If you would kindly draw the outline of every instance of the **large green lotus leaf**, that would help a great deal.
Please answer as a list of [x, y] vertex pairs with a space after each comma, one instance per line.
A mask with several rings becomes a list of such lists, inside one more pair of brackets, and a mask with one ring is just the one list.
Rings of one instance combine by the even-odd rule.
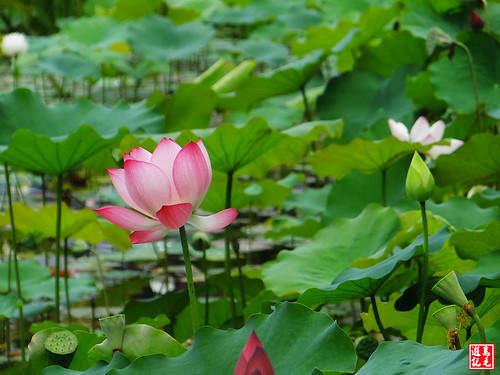
[[[406, 96], [414, 102], [417, 106], [422, 107], [434, 113], [440, 113], [444, 112], [447, 106], [445, 101], [437, 99], [434, 92], [430, 79], [428, 71], [422, 71], [414, 76], [407, 76], [407, 79], [405, 92]], [[463, 136], [459, 137], [448, 134], [450, 125], [448, 123], [447, 127], [445, 137], [464, 139], [469, 138]]]
[[[382, 176], [381, 172], [368, 175], [353, 171], [335, 182], [327, 199], [325, 212], [321, 220], [323, 225], [329, 224], [334, 219], [340, 217], [355, 217], [362, 211], [367, 204], [372, 203], [382, 204]], [[399, 202], [405, 193], [405, 181], [411, 156], [407, 156], [386, 169], [386, 199], [387, 203], [394, 206]], [[370, 185], [370, 189], [365, 188]]]
[[241, 128], [237, 128], [230, 124], [225, 124], [219, 125], [215, 131], [207, 138], [203, 140], [210, 156], [212, 167], [213, 169], [227, 173], [236, 171], [254, 160], [280, 142], [285, 136], [271, 129], [263, 118], [254, 118]]
[[148, 100], [148, 105], [155, 104], [165, 116], [165, 131], [172, 132], [185, 129], [198, 129], [208, 127], [213, 112], [215, 108], [216, 97], [212, 90], [204, 84], [198, 84], [188, 83], [186, 84], [181, 84], [177, 89], [174, 95], [170, 96], [166, 96], [158, 92], [153, 94]]
[[261, 40], [245, 39], [238, 43], [238, 47], [245, 56], [252, 58], [259, 62], [265, 63], [272, 67], [276, 67], [282, 63], [289, 55], [289, 50], [285, 45], [276, 43], [269, 40]]
[[274, 21], [275, 22], [284, 24], [289, 33], [296, 32], [300, 32], [310, 26], [318, 24], [322, 21], [322, 17], [320, 13], [317, 9], [313, 9], [309, 8], [306, 2], [285, 2], [285, 4], [292, 4], [286, 12], [282, 12], [277, 15]]
[[100, 78], [101, 75], [98, 66], [89, 60], [73, 53], [61, 52], [63, 53], [45, 54], [40, 56], [37, 65], [46, 73], [79, 80], [88, 79], [92, 79], [96, 80]]
[[317, 98], [317, 113], [321, 119], [330, 119], [343, 118], [344, 124], [343, 136], [349, 139], [359, 137], [364, 129], [369, 129], [376, 121], [390, 118], [394, 118], [407, 124], [413, 119], [414, 103], [405, 97], [406, 76], [415, 74], [418, 68], [411, 66], [404, 66], [395, 70], [389, 78], [385, 79], [375, 73], [367, 71], [353, 71], [331, 79], [322, 95]]
[[123, 137], [128, 131], [135, 132], [141, 130], [151, 132], [161, 132], [163, 128], [162, 116], [155, 109], [147, 109], [142, 102], [131, 106], [122, 101], [112, 108], [106, 108], [86, 100], [82, 100], [73, 105], [60, 104], [50, 107], [44, 104], [40, 98], [27, 89], [19, 89], [9, 94], [0, 96], [0, 159], [16, 166], [43, 173], [56, 175], [65, 172], [103, 148], [109, 147]]
[[136, 53], [140, 56], [147, 59], [155, 60], [159, 62], [166, 62], [185, 59], [190, 57], [206, 46], [213, 36], [214, 32], [212, 28], [199, 22], [192, 22], [177, 26], [173, 22], [166, 18], [158, 15], [149, 15], [142, 18], [132, 25], [129, 30], [128, 42]]
[[[227, 178], [227, 174], [215, 170], [213, 172], [212, 181], [208, 191], [203, 201], [200, 206], [201, 209], [211, 212], [217, 212], [226, 208], [226, 198]], [[233, 178], [233, 182], [231, 194], [231, 207], [236, 209], [247, 208], [251, 201], [251, 197], [245, 194], [244, 195], [244, 190], [249, 186], [235, 178]]]
[[416, 150], [420, 150], [429, 148], [416, 143], [403, 142], [392, 136], [381, 141], [369, 141], [359, 138], [353, 140], [347, 144], [332, 144], [325, 148], [310, 155], [308, 159], [317, 175], [321, 177], [328, 176], [332, 176], [337, 179], [341, 179], [352, 171], [357, 171], [366, 174], [371, 174], [380, 172]]
[[113, 357], [110, 363], [103, 361], [98, 362], [96, 365], [84, 372], [74, 370], [66, 369], [60, 366], [51, 366], [47, 368], [43, 371], [43, 375], [77, 375], [81, 374], [90, 375], [105, 375], [109, 373], [118, 369], [126, 368], [130, 364], [130, 360], [120, 352], [117, 352]]
[[267, 179], [256, 182], [244, 190], [245, 195], [249, 196], [250, 204], [261, 209], [265, 209], [267, 207], [279, 207], [286, 198], [292, 193], [292, 189], [284, 186], [273, 180]]
[[277, 145], [261, 155], [254, 161], [241, 170], [241, 174], [246, 174], [258, 178], [263, 178], [273, 168], [279, 165], [291, 166], [299, 164], [311, 146], [312, 143], [319, 142], [326, 137], [331, 138], [340, 138], [343, 127], [343, 120], [330, 120], [328, 121], [316, 121], [303, 123], [282, 131], [283, 138]]
[[215, 12], [209, 20], [213, 23], [219, 24], [238, 25], [247, 25], [256, 23], [262, 21], [266, 21], [289, 11], [293, 3], [285, 0], [254, 0], [250, 2], [248, 1], [241, 2], [238, 7], [232, 7], [223, 11]]
[[282, 204], [282, 208], [285, 210], [297, 209], [297, 211], [300, 216], [311, 217], [317, 217], [325, 211], [326, 207], [326, 201], [332, 188], [332, 185], [326, 185], [321, 188], [307, 188], [306, 190], [294, 193], [287, 198]]
[[[328, 286], [320, 288], [312, 288], [305, 291], [299, 298], [298, 302], [310, 306], [322, 304], [326, 302], [331, 303], [336, 303], [368, 297], [376, 295], [380, 289], [390, 276], [402, 263], [406, 262], [416, 256], [423, 254], [423, 236], [419, 236], [416, 241], [403, 250], [371, 267], [361, 269], [359, 268], [348, 268], [335, 278], [332, 283]], [[429, 252], [436, 252], [440, 250], [442, 246], [451, 233], [445, 228], [444, 228], [429, 238]]]
[[217, 106], [222, 109], [232, 109], [246, 111], [251, 107], [268, 98], [297, 92], [300, 88], [305, 86], [309, 81], [319, 70], [326, 56], [320, 49], [303, 58], [278, 68], [263, 76], [256, 76], [250, 77], [237, 88], [236, 92], [220, 96], [217, 102]]
[[[437, 97], [446, 101], [451, 109], [458, 112], [473, 113], [476, 109], [473, 87], [467, 57], [463, 49], [456, 46], [454, 57], [450, 60], [446, 56], [429, 66], [429, 75]], [[480, 103], [484, 103], [487, 114], [500, 120], [500, 45], [494, 38], [485, 33], [471, 32], [466, 43], [472, 55]], [[455, 85], [449, 85], [452, 80]]]
[[280, 103], [274, 103], [271, 99], [247, 113], [241, 112], [231, 112], [225, 119], [226, 122], [232, 123], [237, 126], [242, 126], [252, 118], [255, 117], [265, 117], [270, 127], [276, 130], [282, 130], [290, 128], [294, 124], [299, 123], [303, 117], [303, 111], [295, 108], [291, 108]]
[[[468, 368], [468, 356], [467, 349], [452, 351], [442, 346], [428, 346], [420, 344], [414, 341], [406, 341], [397, 342], [383, 342], [372, 355], [369, 360], [361, 369], [357, 374], [362, 375], [376, 374], [395, 375], [403, 374], [408, 375], [437, 374], [448, 375], [469, 373]], [[446, 331], [443, 329], [441, 333], [445, 335]]]
[[492, 134], [477, 134], [451, 155], [441, 155], [436, 161], [436, 166], [431, 170], [438, 186], [443, 186], [457, 184], [463, 184], [467, 186], [471, 186], [479, 184], [487, 184], [500, 181], [500, 137]]
[[470, 198], [472, 200], [481, 208], [500, 207], [500, 191], [490, 188], [485, 188], [482, 192], [481, 189], [477, 190]]
[[146, 0], [139, 3], [133, 0], [117, 0], [114, 5], [111, 9], [110, 12], [114, 17], [120, 21], [131, 19], [133, 20], [137, 20], [144, 16], [150, 15], [152, 13], [156, 13], [160, 11], [160, 7], [163, 2], [159, 0]]
[[[367, 206], [359, 216], [352, 219], [340, 218], [335, 220], [329, 225], [318, 232], [310, 243], [298, 247], [291, 251], [283, 251], [279, 253], [276, 261], [266, 263], [263, 267], [263, 278], [266, 288], [273, 291], [279, 296], [295, 293], [301, 293], [309, 288], [327, 285], [355, 260], [359, 257], [367, 257], [384, 248], [400, 229], [400, 224], [398, 216], [392, 208], [383, 208], [374, 204]], [[293, 279], [289, 275], [294, 275]]]
[[482, 257], [478, 262], [477, 266], [474, 270], [470, 271], [463, 275], [457, 275], [458, 278], [461, 285], [464, 290], [475, 290], [479, 285], [483, 286], [496, 288], [500, 288], [500, 270], [497, 268], [500, 260], [500, 250], [497, 250]]
[[99, 222], [91, 222], [72, 235], [72, 238], [76, 239], [80, 239], [90, 243], [96, 245], [105, 240], [120, 251], [124, 251], [132, 247], [129, 237], [130, 232], [115, 225], [105, 220], [99, 220]]
[[304, 220], [300, 220], [294, 217], [281, 215], [277, 215], [272, 217], [272, 225], [273, 229], [266, 232], [265, 234], [265, 238], [269, 238], [275, 241], [287, 236], [306, 238], [312, 238], [316, 232], [318, 232], [321, 228], [321, 224], [316, 220], [312, 218], [307, 218]]
[[1, 319], [5, 318], [9, 319], [13, 317], [16, 310], [16, 308], [17, 298], [15, 294], [11, 292], [8, 293], [4, 295], [0, 295], [0, 317]]
[[393, 32], [384, 37], [380, 43], [374, 46], [368, 45], [365, 47], [362, 56], [356, 61], [355, 70], [363, 70], [372, 71], [385, 78], [389, 78], [393, 71], [402, 66], [407, 65], [411, 65], [424, 66], [427, 56], [425, 41], [415, 37], [410, 33], [406, 31]]
[[453, 12], [442, 14], [438, 13], [432, 5], [437, 2], [430, 0], [413, 0], [405, 3], [404, 9], [401, 15], [401, 27], [411, 31], [415, 36], [426, 39], [431, 28], [436, 26], [454, 38], [462, 31], [470, 29], [467, 12]]
[[351, 0], [349, 1], [342, 1], [338, 2], [334, 1], [321, 1], [321, 6], [320, 10], [325, 18], [333, 24], [337, 24], [340, 20], [348, 19], [353, 21], [357, 21], [364, 11], [365, 12], [370, 6], [374, 6], [386, 8], [393, 5], [393, 0]]
[[353, 27], [354, 23], [349, 21], [343, 20], [335, 28], [324, 25], [308, 27], [305, 31], [306, 36], [303, 38], [294, 38], [291, 42], [291, 46], [293, 54], [301, 57], [312, 51], [320, 49], [325, 49], [329, 50], [333, 48], [338, 44], [342, 43], [346, 43], [351, 40], [355, 33], [360, 31], [358, 29]]
[[[16, 202], [13, 207], [16, 229], [24, 233], [33, 235], [38, 240], [45, 238], [54, 238], [56, 230], [57, 205], [55, 204], [44, 206], [37, 211], [27, 206], [21, 202]], [[89, 223], [93, 222], [97, 222], [97, 216], [91, 209], [83, 209], [79, 211], [73, 211], [64, 204], [62, 205], [61, 238], [65, 239], [71, 237]], [[4, 217], [0, 219], [0, 224], [5, 224], [7, 217], [7, 212]]]
[[479, 260], [484, 256], [492, 252], [500, 249], [500, 221], [490, 221], [483, 229], [471, 230], [462, 228], [453, 233], [450, 239], [450, 244], [454, 246], [458, 254], [461, 258]]
[[433, 202], [428, 202], [427, 209], [435, 215], [441, 216], [457, 229], [462, 228], [471, 229], [475, 229], [481, 226], [487, 225], [492, 220], [500, 220], [500, 208], [494, 208], [482, 209], [476, 205], [476, 203], [469, 199], [460, 196], [456, 196], [440, 204], [437, 204]]
[[91, 17], [84, 17], [78, 18], [64, 24], [59, 32], [60, 36], [68, 39], [71, 44], [75, 43], [78, 45], [93, 49], [98, 48], [106, 48], [117, 42], [123, 42], [125, 28], [129, 25], [126, 23], [119, 24], [117, 20], [111, 17], [99, 16], [95, 16]]
[[[173, 338], [165, 332], [143, 324], [135, 324], [125, 328], [122, 343], [122, 351], [125, 356], [132, 361], [142, 356], [146, 356], [156, 354], [163, 354], [170, 357], [175, 357], [185, 352], [187, 350]], [[112, 358], [114, 349], [107, 339], [95, 346], [88, 352], [89, 360], [94, 364], [101, 360], [110, 362]]]
[[325, 314], [314, 312], [299, 304], [281, 303], [271, 315], [256, 314], [252, 316], [244, 327], [238, 330], [221, 331], [210, 327], [203, 327], [196, 332], [193, 345], [184, 355], [174, 358], [159, 355], [139, 358], [130, 367], [114, 372], [118, 374], [139, 374], [147, 370], [148, 374], [152, 375], [169, 373], [173, 374], [192, 373], [194, 364], [200, 374], [209, 375], [232, 374], [239, 356], [251, 332], [255, 330], [272, 363], [277, 374], [286, 374], [295, 375], [310, 374], [315, 368], [332, 371], [350, 372], [354, 370], [356, 359], [352, 342], [347, 334], [343, 331]]

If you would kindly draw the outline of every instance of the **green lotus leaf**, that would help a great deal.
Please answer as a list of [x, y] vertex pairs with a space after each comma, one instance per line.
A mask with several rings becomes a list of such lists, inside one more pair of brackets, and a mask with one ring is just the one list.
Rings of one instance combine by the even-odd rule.
[[9, 292], [9, 293], [1, 295], [0, 296], [0, 317], [1, 319], [5, 318], [9, 319], [13, 317], [15, 313], [16, 309], [17, 298], [15, 294], [11, 292]]
[[[169, 335], [165, 332], [143, 324], [135, 324], [125, 328], [121, 348], [124, 355], [132, 361], [140, 357], [156, 354], [163, 354], [170, 357], [175, 357], [185, 352], [185, 348]], [[88, 353], [89, 359], [94, 364], [101, 360], [110, 362], [113, 356], [113, 349], [107, 339], [101, 343], [93, 347]]]
[[326, 185], [321, 188], [307, 188], [306, 190], [291, 194], [282, 204], [282, 209], [289, 210], [296, 209], [299, 216], [312, 217], [318, 217], [325, 211], [327, 198], [332, 188], [332, 185]]
[[[413, 101], [417, 106], [425, 108], [434, 113], [443, 113], [447, 106], [445, 101], [437, 99], [430, 80], [429, 73], [426, 71], [422, 71], [413, 76], [407, 76], [405, 93], [407, 97]], [[451, 136], [447, 126], [445, 137], [464, 139], [469, 138], [462, 136]]]
[[320, 49], [303, 58], [278, 68], [263, 76], [257, 76], [249, 77], [243, 84], [239, 86], [235, 93], [224, 94], [219, 97], [217, 103], [217, 107], [221, 109], [230, 109], [246, 111], [253, 106], [268, 98], [279, 96], [296, 92], [308, 82], [319, 70], [326, 56]]
[[413, 76], [419, 69], [413, 66], [404, 66], [395, 70], [389, 78], [385, 79], [375, 73], [367, 71], [353, 71], [331, 79], [322, 95], [318, 97], [317, 106], [317, 113], [321, 119], [330, 119], [343, 118], [344, 122], [343, 136], [349, 139], [359, 137], [365, 129], [369, 129], [378, 121], [393, 118], [408, 124], [413, 120], [414, 105], [405, 95], [406, 79], [408, 75]]
[[462, 228], [453, 233], [450, 239], [450, 244], [454, 246], [459, 256], [465, 259], [481, 260], [485, 256], [499, 249], [500, 249], [500, 221], [496, 220], [497, 221], [490, 221], [483, 229], [470, 230]]
[[230, 124], [225, 124], [219, 125], [215, 131], [207, 138], [203, 140], [210, 156], [212, 167], [213, 169], [227, 173], [234, 172], [251, 162], [280, 142], [285, 136], [271, 129], [263, 118], [254, 118], [241, 128], [237, 128]]
[[432, 171], [438, 186], [443, 186], [457, 184], [463, 184], [469, 187], [474, 185], [491, 183], [500, 181], [500, 137], [490, 134], [477, 134], [451, 155], [442, 155], [436, 160], [436, 164]]
[[143, 17], [160, 11], [160, 6], [162, 2], [158, 0], [146, 0], [140, 3], [140, 4], [133, 0], [117, 0], [114, 5], [110, 10], [110, 12], [114, 17], [120, 21], [129, 20], [137, 20]]
[[292, 108], [280, 103], [276, 103], [271, 100], [269, 100], [247, 113], [243, 112], [231, 112], [224, 120], [238, 127], [242, 126], [254, 117], [264, 117], [267, 121], [270, 127], [276, 130], [282, 130], [290, 128], [294, 124], [300, 123], [303, 117], [303, 111], [298, 109]]
[[369, 7], [373, 6], [385, 8], [392, 6], [394, 2], [391, 0], [353, 0], [346, 2], [321, 2], [321, 11], [324, 18], [334, 24], [335, 24], [342, 20], [348, 20], [357, 21], [360, 17]]
[[[125, 356], [121, 353], [117, 352], [113, 357], [110, 363], [103, 361], [98, 362], [97, 364], [83, 373], [87, 375], [104, 375], [113, 370], [126, 368], [130, 364], [130, 360]], [[82, 372], [74, 370], [64, 368], [60, 366], [51, 366], [46, 368], [43, 372], [44, 375], [73, 375], [82, 374]]]
[[293, 217], [281, 215], [273, 216], [271, 224], [273, 228], [265, 233], [265, 238], [269, 238], [275, 241], [288, 236], [293, 238], [297, 237], [306, 238], [312, 238], [316, 232], [318, 232], [321, 228], [320, 222], [312, 218], [307, 218], [303, 221]]
[[341, 179], [352, 171], [357, 171], [366, 174], [371, 174], [380, 172], [416, 150], [424, 150], [430, 148], [416, 143], [403, 142], [392, 136], [381, 141], [368, 141], [360, 138], [356, 138], [346, 145], [342, 144], [332, 144], [322, 150], [316, 152], [308, 157], [316, 174], [322, 177], [327, 176], [332, 176], [338, 179]]
[[[334, 303], [374, 296], [378, 293], [383, 284], [387, 282], [390, 275], [403, 263], [423, 253], [423, 236], [419, 236], [416, 241], [403, 250], [373, 266], [366, 268], [348, 268], [335, 278], [332, 283], [328, 286], [320, 288], [312, 288], [305, 291], [299, 298], [298, 302], [310, 306], [322, 304], [326, 302], [330, 303]], [[444, 228], [429, 238], [429, 244], [430, 252], [436, 252], [440, 250], [444, 243], [450, 235], [449, 229]]]
[[42, 173], [57, 175], [69, 170], [97, 152], [118, 142], [126, 133], [139, 131], [160, 132], [163, 128], [161, 115], [153, 109], [147, 109], [142, 102], [131, 106], [122, 101], [109, 109], [86, 100], [82, 100], [73, 105], [60, 104], [50, 107], [44, 104], [40, 98], [27, 89], [19, 89], [11, 93], [0, 96], [0, 159], [15, 166]]
[[437, 27], [454, 38], [461, 32], [470, 29], [467, 12], [452, 12], [444, 14], [438, 13], [434, 7], [435, 2], [432, 0], [423, 0], [421, 1], [409, 1], [405, 6], [401, 16], [401, 27], [411, 31], [415, 36], [426, 39], [431, 28]]
[[194, 362], [196, 369], [206, 375], [230, 374], [234, 369], [237, 360], [252, 330], [255, 330], [273, 365], [276, 372], [290, 375], [309, 374], [316, 368], [326, 371], [353, 372], [356, 360], [352, 342], [347, 334], [325, 314], [314, 312], [299, 304], [283, 303], [276, 307], [275, 311], [270, 315], [257, 314], [252, 316], [244, 327], [238, 330], [221, 331], [210, 327], [203, 327], [196, 332], [193, 346], [184, 354], [174, 358], [158, 355], [139, 358], [130, 366], [122, 370], [115, 370], [115, 374], [139, 374], [147, 368], [148, 373], [152, 375], [170, 373], [176, 374], [192, 372]]
[[[85, 17], [74, 19], [70, 22], [64, 23], [61, 28], [59, 34], [69, 40], [64, 40], [64, 44], [83, 46], [90, 49], [107, 48], [114, 43], [124, 41], [123, 35], [128, 24], [124, 23], [120, 24], [117, 20], [111, 17], [101, 16], [95, 16], [91, 17]], [[79, 51], [71, 49], [75, 52]]]
[[[308, 289], [314, 287], [318, 288], [328, 284], [355, 260], [359, 257], [367, 257], [384, 248], [400, 229], [400, 223], [399, 218], [392, 208], [383, 208], [374, 204], [367, 206], [359, 216], [352, 219], [340, 218], [335, 220], [329, 225], [317, 232], [312, 241], [296, 248], [292, 251], [283, 251], [279, 253], [276, 261], [267, 263], [262, 267], [263, 277], [266, 288], [274, 292], [279, 296], [303, 292]], [[290, 278], [291, 273], [294, 277]]]
[[48, 54], [40, 55], [37, 65], [41, 68], [43, 72], [60, 76], [67, 77], [79, 80], [87, 79], [91, 79], [95, 80], [99, 79], [101, 75], [98, 66], [89, 60], [73, 53], [61, 52], [63, 53]]
[[282, 44], [280, 44], [267, 40], [258, 40], [246, 39], [238, 43], [238, 47], [245, 56], [267, 64], [271, 67], [275, 67], [281, 64], [289, 55], [289, 51], [287, 47]]
[[[473, 87], [467, 57], [463, 49], [456, 46], [454, 55], [452, 60], [444, 57], [429, 66], [429, 75], [437, 97], [446, 101], [452, 110], [464, 113], [473, 113], [476, 109]], [[498, 82], [500, 82], [500, 45], [497, 40], [485, 33], [470, 32], [467, 36], [466, 44], [471, 51], [477, 84], [479, 100], [484, 106], [487, 114], [500, 120], [500, 88]], [[449, 86], [451, 80], [455, 83]]]
[[147, 15], [136, 22], [130, 27], [129, 32], [128, 41], [133, 50], [141, 57], [163, 63], [171, 61], [187, 59], [206, 46], [213, 36], [214, 32], [212, 28], [199, 22], [192, 22], [177, 26], [173, 22], [166, 18], [158, 15]]

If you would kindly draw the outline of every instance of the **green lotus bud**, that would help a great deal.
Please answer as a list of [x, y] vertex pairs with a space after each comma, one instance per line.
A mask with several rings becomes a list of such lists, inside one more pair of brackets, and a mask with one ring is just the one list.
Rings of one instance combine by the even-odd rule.
[[463, 308], [468, 302], [468, 301], [459, 283], [456, 275], [454, 271], [452, 271], [436, 283], [432, 289], [433, 292], [439, 296], [458, 306]]
[[451, 37], [438, 27], [432, 27], [429, 32], [427, 39], [426, 46], [428, 54], [431, 55], [435, 52], [439, 53], [440, 52], [449, 48], [453, 46], [455, 42]]
[[421, 202], [423, 202], [430, 198], [433, 192], [435, 186], [435, 182], [432, 174], [425, 163], [417, 152], [415, 152], [408, 171], [406, 182], [406, 194], [412, 199]]
[[449, 305], [443, 307], [435, 312], [432, 316], [444, 327], [449, 331], [456, 329], [456, 315], [457, 305]]
[[125, 314], [119, 314], [117, 315], [99, 319], [100, 324], [101, 328], [105, 335], [108, 341], [113, 349], [121, 349], [125, 326]]
[[197, 231], [192, 235], [191, 240], [191, 245], [196, 249], [200, 251], [202, 251], [206, 250], [211, 247], [211, 239], [210, 235], [205, 232], [199, 231]]

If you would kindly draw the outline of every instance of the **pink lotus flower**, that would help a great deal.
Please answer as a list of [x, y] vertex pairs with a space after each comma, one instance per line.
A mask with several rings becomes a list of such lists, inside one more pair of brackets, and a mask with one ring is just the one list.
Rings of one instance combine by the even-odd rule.
[[[445, 123], [441, 120], [437, 121], [431, 127], [425, 117], [422, 116], [417, 119], [409, 133], [407, 128], [403, 123], [390, 119], [388, 121], [391, 132], [393, 136], [402, 141], [413, 143], [419, 143], [423, 145], [427, 145], [441, 141], [445, 130]], [[463, 141], [455, 139], [445, 139], [450, 141], [450, 145], [436, 145], [426, 152], [431, 158], [436, 159], [439, 155], [446, 154], [450, 154], [463, 145]]]
[[233, 375], [274, 375], [275, 373], [272, 364], [257, 335], [253, 330], [239, 358]]
[[220, 229], [228, 225], [237, 217], [238, 213], [235, 209], [229, 208], [209, 216], [200, 216], [192, 214], [201, 203], [206, 194], [212, 179], [212, 171], [208, 153], [201, 139], [197, 143], [189, 142], [183, 149], [172, 139], [163, 138], [152, 153], [140, 147], [131, 150], [130, 154], [124, 154], [124, 169], [108, 169], [113, 185], [124, 201], [136, 211], [117, 206], [108, 206], [94, 210], [111, 222], [127, 230], [134, 231], [130, 235], [131, 242], [135, 244], [156, 241], [164, 237], [171, 230], [180, 228], [187, 222], [203, 231], [212, 231]]

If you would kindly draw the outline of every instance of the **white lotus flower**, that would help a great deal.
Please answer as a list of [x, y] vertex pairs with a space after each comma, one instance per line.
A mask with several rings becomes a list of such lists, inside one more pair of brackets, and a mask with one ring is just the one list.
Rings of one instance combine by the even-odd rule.
[[24, 34], [17, 32], [7, 34], [3, 37], [1, 45], [2, 50], [4, 55], [10, 57], [16, 56], [27, 51], [28, 47], [28, 43], [26, 38]]
[[[437, 121], [431, 127], [425, 117], [422, 116], [417, 119], [409, 132], [407, 127], [403, 123], [390, 119], [388, 121], [391, 132], [393, 136], [402, 141], [413, 143], [419, 143], [423, 145], [429, 145], [441, 141], [445, 130], [445, 123], [441, 120]], [[456, 139], [444, 139], [450, 142], [450, 145], [436, 145], [426, 152], [431, 158], [436, 159], [439, 155], [446, 154], [450, 154], [463, 145], [463, 141]]]

